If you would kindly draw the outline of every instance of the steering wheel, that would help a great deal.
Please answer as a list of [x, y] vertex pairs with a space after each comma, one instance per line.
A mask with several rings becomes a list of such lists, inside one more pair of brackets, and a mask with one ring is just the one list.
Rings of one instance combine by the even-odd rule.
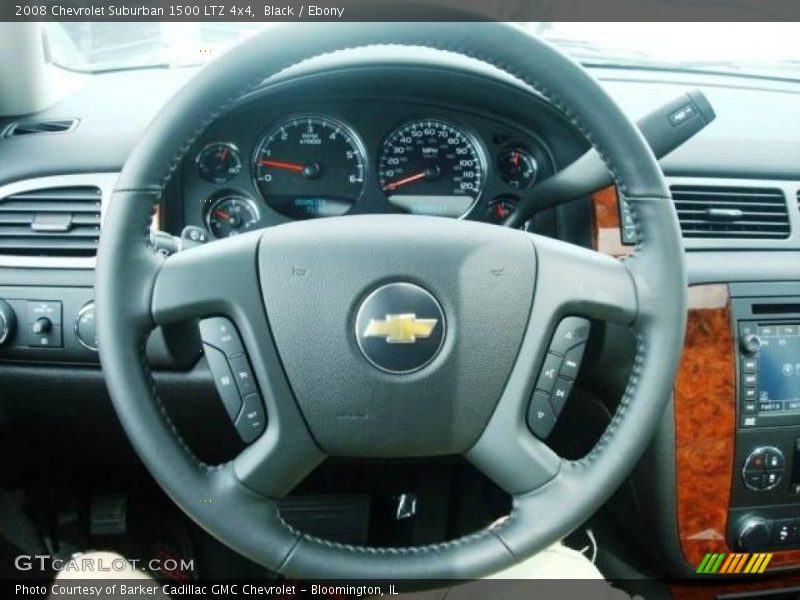
[[[163, 108], [128, 158], [107, 211], [96, 270], [97, 323], [102, 369], [119, 418], [141, 460], [170, 497], [203, 528], [236, 551], [274, 571], [298, 578], [451, 579], [480, 577], [508, 567], [559, 540], [589, 517], [623, 481], [645, 450], [669, 398], [683, 342], [687, 287], [679, 227], [662, 173], [642, 134], [584, 69], [547, 44], [514, 26], [496, 23], [336, 24], [271, 28], [205, 67]], [[147, 234], [153, 206], [194, 141], [212, 121], [267, 78], [306, 59], [344, 49], [388, 44], [423, 47], [459, 53], [492, 64], [530, 85], [564, 113], [602, 155], [635, 219], [638, 243], [632, 256], [621, 261], [578, 247], [517, 230], [461, 220], [404, 215], [354, 216], [292, 223], [199, 246], [163, 259], [149, 247]], [[363, 547], [331, 542], [297, 531], [282, 519], [276, 503], [326, 457], [419, 457], [462, 455], [514, 498], [510, 515], [482, 531], [434, 545], [398, 548]], [[144, 354], [145, 339], [156, 326], [208, 316], [228, 317], [241, 337], [266, 408], [267, 430], [230, 462], [217, 466], [202, 464], [181, 439], [159, 399]], [[638, 345], [630, 379], [615, 415], [593, 450], [579, 461], [564, 460], [530, 432], [525, 419], [536, 381], [558, 323], [569, 315], [630, 326]]]

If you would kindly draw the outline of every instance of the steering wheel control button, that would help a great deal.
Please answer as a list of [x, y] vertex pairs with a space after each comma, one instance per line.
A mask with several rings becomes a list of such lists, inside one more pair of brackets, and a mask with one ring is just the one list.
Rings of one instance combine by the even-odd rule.
[[255, 440], [264, 430], [266, 426], [266, 416], [264, 410], [263, 403], [259, 394], [255, 393], [244, 397], [243, 405], [238, 417], [235, 421], [235, 427], [241, 439], [248, 444]]
[[242, 396], [257, 392], [258, 391], [252, 371], [248, 360], [245, 355], [230, 358], [229, 364], [235, 380], [238, 389]]
[[444, 341], [446, 327], [444, 313], [439, 303], [430, 292], [414, 284], [402, 282], [387, 284], [370, 293], [360, 305], [355, 321], [355, 333], [358, 346], [366, 360], [378, 369], [395, 374], [405, 374], [419, 370], [428, 365], [438, 354]]
[[204, 344], [204, 352], [218, 392], [229, 418], [233, 421], [237, 418], [241, 410], [243, 402], [237, 387], [236, 381], [226, 358], [222, 352], [211, 346]]
[[244, 353], [244, 348], [234, 324], [228, 319], [223, 317], [212, 317], [200, 321], [199, 326], [201, 337], [204, 343], [212, 346], [222, 351], [228, 357], [238, 356]]
[[547, 393], [537, 390], [533, 395], [529, 407], [527, 417], [528, 426], [534, 434], [541, 439], [546, 439], [550, 434], [556, 422], [556, 416], [553, 411], [550, 402], [550, 397]]
[[773, 446], [755, 448], [746, 459], [743, 467], [742, 474], [745, 486], [752, 491], [760, 492], [773, 489], [779, 485], [782, 479], [785, 467], [785, 459], [783, 453], [777, 448]]
[[562, 363], [562, 357], [549, 352], [546, 357], [538, 379], [536, 385], [536, 389], [549, 393], [553, 388], [556, 382]]
[[590, 322], [586, 319], [579, 317], [567, 317], [560, 322], [554, 334], [550, 349], [551, 352], [563, 355], [569, 350], [579, 344], [585, 343], [588, 338], [590, 330]]
[[561, 376], [572, 380], [576, 379], [580, 368], [585, 348], [585, 344], [581, 344], [569, 350], [565, 355], [559, 374]]
[[557, 418], [561, 413], [571, 392], [573, 384], [573, 381], [559, 376], [550, 397], [552, 409]]

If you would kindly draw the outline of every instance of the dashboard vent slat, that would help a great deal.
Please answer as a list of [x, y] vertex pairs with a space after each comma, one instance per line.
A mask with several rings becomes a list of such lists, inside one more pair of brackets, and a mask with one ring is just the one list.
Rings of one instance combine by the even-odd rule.
[[101, 218], [101, 190], [93, 186], [72, 186], [28, 191], [9, 195], [0, 200], [0, 253], [11, 255], [61, 256], [94, 256], [99, 242]]
[[790, 236], [790, 228], [788, 210], [785, 195], [779, 188], [738, 187], [728, 186], [672, 185], [671, 190], [684, 238], [733, 239], [784, 239]]
[[25, 121], [19, 121], [11, 124], [6, 130], [5, 137], [9, 138], [43, 134], [67, 133], [76, 127], [78, 122], [77, 119], [51, 119], [53, 120]]

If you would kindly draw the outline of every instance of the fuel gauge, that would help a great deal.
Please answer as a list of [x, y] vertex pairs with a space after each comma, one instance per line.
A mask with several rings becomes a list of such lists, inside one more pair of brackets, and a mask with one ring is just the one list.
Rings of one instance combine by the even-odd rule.
[[519, 148], [512, 148], [503, 152], [498, 158], [498, 170], [503, 181], [511, 187], [518, 189], [525, 189], [530, 187], [535, 181], [538, 171], [538, 165], [536, 159], [526, 150]]
[[221, 197], [212, 203], [206, 217], [206, 224], [208, 228], [216, 238], [225, 238], [255, 229], [260, 221], [260, 215], [257, 205], [248, 197], [233, 194]]

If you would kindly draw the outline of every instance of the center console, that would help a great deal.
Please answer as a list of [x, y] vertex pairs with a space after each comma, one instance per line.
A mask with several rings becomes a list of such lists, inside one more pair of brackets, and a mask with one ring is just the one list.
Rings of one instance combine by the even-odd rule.
[[[727, 539], [732, 548], [747, 551], [800, 549], [800, 295], [777, 294], [774, 284], [737, 284], [731, 286], [731, 313], [737, 344], [735, 355], [736, 405], [735, 451], [727, 531]], [[786, 291], [800, 292], [788, 283]]]

